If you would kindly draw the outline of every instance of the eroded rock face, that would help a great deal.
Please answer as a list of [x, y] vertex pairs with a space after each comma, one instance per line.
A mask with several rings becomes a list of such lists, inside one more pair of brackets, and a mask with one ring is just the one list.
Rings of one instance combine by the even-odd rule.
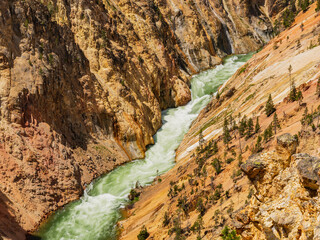
[[263, 160], [259, 154], [255, 154], [257, 155], [252, 155], [245, 163], [241, 165], [241, 169], [250, 179], [254, 179], [258, 174], [262, 174], [266, 166]]
[[320, 178], [319, 174], [320, 168], [320, 159], [316, 157], [309, 156], [308, 154], [296, 154], [292, 156], [293, 160], [296, 161], [297, 167], [301, 181], [304, 186], [313, 190], [318, 190], [320, 185]]
[[289, 165], [283, 165], [282, 162], [287, 161], [287, 157], [283, 155], [283, 151], [294, 153], [293, 146], [297, 147], [293, 136], [287, 134], [278, 138], [277, 145], [277, 149], [282, 149], [282, 151], [277, 151], [261, 154], [261, 160], [266, 164], [265, 173], [261, 178], [255, 178], [256, 197], [252, 199], [250, 203], [246, 208], [250, 221], [244, 221], [237, 217], [239, 223], [234, 225], [241, 234], [243, 239], [318, 239], [319, 235], [319, 195], [315, 192], [309, 190], [318, 190], [318, 175], [316, 174], [319, 166], [319, 159], [305, 154], [294, 154], [290, 159]]
[[272, 26], [268, 11], [261, 11], [261, 8], [271, 4], [264, 1], [224, 1], [219, 4], [213, 1], [142, 0], [138, 1], [127, 0], [105, 1], [76, 0], [14, 1], [5, 0], [0, 2], [0, 156], [0, 190], [6, 198], [10, 208], [9, 212], [23, 229], [32, 230], [46, 214], [79, 197], [85, 184], [118, 165], [136, 158], [143, 158], [147, 145], [153, 143], [152, 137], [161, 125], [161, 110], [186, 104], [191, 98], [189, 81], [190, 75], [221, 63], [221, 57], [231, 53], [242, 53], [255, 50], [271, 38]]

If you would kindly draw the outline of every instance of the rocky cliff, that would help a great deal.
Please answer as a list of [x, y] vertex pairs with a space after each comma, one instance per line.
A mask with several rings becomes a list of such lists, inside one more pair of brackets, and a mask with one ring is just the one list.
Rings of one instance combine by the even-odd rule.
[[270, 39], [273, 29], [271, 20], [273, 1], [221, 1], [143, 0], [73, 0], [69, 1], [55, 0], [5, 0], [0, 2], [0, 102], [1, 106], [0, 123], [0, 172], [1, 214], [0, 235], [13, 238], [21, 232], [32, 230], [47, 213], [80, 196], [84, 186], [96, 177], [131, 159], [142, 158], [148, 144], [153, 144], [153, 135], [161, 125], [161, 109], [186, 104], [190, 99], [189, 78], [192, 74], [214, 66], [221, 62], [221, 57], [233, 53], [243, 53], [257, 49]]
[[[219, 239], [226, 226], [233, 229], [244, 239], [319, 239], [319, 215], [318, 211], [319, 197], [319, 124], [320, 58], [318, 53], [320, 48], [320, 18], [314, 3], [311, 7], [299, 13], [292, 25], [269, 42], [262, 50], [257, 53], [226, 83], [219, 90], [219, 97], [214, 97], [194, 122], [176, 152], [176, 166], [152, 185], [146, 188], [133, 208], [128, 210], [129, 217], [118, 225], [122, 228], [122, 239], [135, 239], [144, 225], [152, 238], [157, 239]], [[274, 107], [270, 113], [266, 114], [266, 103], [271, 94]]]

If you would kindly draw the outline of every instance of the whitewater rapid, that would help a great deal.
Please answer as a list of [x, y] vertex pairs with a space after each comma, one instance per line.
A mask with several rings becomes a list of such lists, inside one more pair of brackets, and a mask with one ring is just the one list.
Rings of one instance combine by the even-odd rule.
[[236, 71], [240, 67], [251, 58], [252, 54], [227, 57], [222, 64], [211, 70], [205, 71], [193, 77], [191, 81], [192, 101], [185, 106], [180, 107], [163, 111], [162, 118], [163, 125], [154, 137], [155, 143], [147, 150], [145, 159], [133, 161], [117, 168], [104, 176], [96, 180], [89, 185], [86, 190], [83, 197], [79, 200], [69, 204], [61, 210], [57, 211], [40, 230], [38, 235], [43, 239], [54, 240], [84, 240], [117, 239], [117, 233], [116, 223], [121, 218], [120, 209], [124, 207], [128, 202], [128, 195], [137, 182], [143, 186], [151, 183], [157, 175], [165, 173], [173, 167], [175, 163], [175, 152], [189, 128], [192, 121], [196, 118], [199, 113], [209, 102], [217, 88], [232, 76]]

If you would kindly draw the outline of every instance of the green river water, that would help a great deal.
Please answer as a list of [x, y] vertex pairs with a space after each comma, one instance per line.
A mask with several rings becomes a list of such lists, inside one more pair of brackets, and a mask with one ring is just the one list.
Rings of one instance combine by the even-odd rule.
[[107, 174], [92, 182], [87, 188], [81, 199], [67, 205], [62, 209], [56, 212], [40, 230], [38, 234], [43, 240], [110, 240], [117, 239], [117, 234], [116, 223], [121, 217], [120, 209], [124, 207], [128, 202], [128, 195], [130, 191], [135, 185], [137, 181], [143, 186], [151, 183], [158, 174], [163, 174], [172, 168], [175, 163], [175, 150], [179, 145], [189, 128], [191, 123], [197, 116], [202, 108], [206, 106], [212, 97], [212, 93], [216, 92], [217, 88], [232, 76], [236, 71], [240, 67], [251, 58], [253, 53], [245, 55], [237, 55], [228, 57], [224, 60], [224, 64], [215, 67], [214, 69], [203, 72], [193, 77], [191, 81], [192, 101], [185, 106], [167, 110], [162, 112], [162, 117], [163, 125], [154, 137], [155, 144], [148, 148], [145, 159], [133, 161], [119, 167]]

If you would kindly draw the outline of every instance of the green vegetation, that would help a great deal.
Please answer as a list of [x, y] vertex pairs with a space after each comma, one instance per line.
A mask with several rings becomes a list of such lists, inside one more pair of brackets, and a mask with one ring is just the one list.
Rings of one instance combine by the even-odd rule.
[[220, 95], [219, 91], [217, 91], [216, 98], [219, 102], [220, 99]]
[[165, 212], [164, 216], [163, 225], [164, 227], [168, 226], [170, 222], [170, 218], [169, 217], [168, 212]]
[[24, 26], [27, 30], [28, 28], [29, 22], [27, 18], [24, 23]]
[[231, 231], [228, 226], [224, 226], [226, 227], [222, 230], [221, 235], [223, 240], [239, 240], [241, 239], [239, 235], [238, 237], [235, 230], [233, 230]]
[[53, 65], [54, 59], [53, 55], [51, 53], [50, 55], [49, 53], [48, 58], [50, 65]]
[[245, 72], [248, 67], [248, 64], [246, 64], [239, 70], [238, 75], [238, 76], [243, 73]]
[[259, 122], [259, 117], [257, 117], [256, 122], [255, 129], [255, 133], [258, 133], [259, 132], [261, 128]]
[[264, 141], [267, 142], [270, 140], [273, 135], [272, 126], [272, 124], [270, 124], [265, 130], [263, 134], [264, 138]]
[[316, 11], [320, 11], [320, 0], [317, 0], [317, 4]]
[[283, 12], [282, 17], [282, 23], [285, 28], [287, 28], [291, 26], [294, 21], [296, 15], [295, 12], [291, 11], [288, 8]]
[[139, 240], [146, 240], [150, 235], [147, 230], [145, 226], [143, 226], [140, 232], [137, 237], [138, 239]]
[[205, 205], [204, 207], [203, 199], [201, 198], [199, 198], [197, 202], [196, 207], [197, 210], [200, 214], [202, 216], [205, 214], [206, 210]]
[[239, 133], [241, 137], [243, 137], [247, 128], [247, 119], [245, 115], [241, 120], [239, 124], [239, 128], [237, 129], [239, 129]]
[[246, 139], [249, 139], [254, 133], [254, 126], [252, 118], [249, 118], [247, 126], [246, 137]]
[[177, 217], [173, 219], [173, 227], [168, 231], [169, 235], [172, 235], [170, 234], [175, 233], [175, 238], [173, 239], [177, 240], [181, 240], [184, 239], [182, 227], [181, 229], [181, 223], [180, 218], [178, 215]]
[[134, 189], [131, 189], [130, 193], [128, 199], [129, 197], [129, 200], [133, 202], [137, 202], [139, 200], [140, 192], [138, 192]]
[[229, 164], [235, 160], [234, 158], [228, 158], [226, 161], [227, 164]]
[[[203, 228], [203, 220], [201, 215], [199, 215], [197, 219], [192, 226], [190, 230], [193, 232], [199, 233], [198, 234], [199, 237], [201, 232], [201, 231]], [[200, 238], [201, 240], [201, 237]]]
[[189, 207], [188, 200], [186, 196], [182, 197], [179, 197], [178, 200], [177, 207], [181, 209], [185, 215], [186, 216], [188, 216]]
[[310, 4], [310, 1], [308, 0], [299, 0], [299, 5], [303, 12], [306, 12]]
[[271, 95], [272, 94], [270, 94], [267, 102], [265, 108], [266, 115], [269, 117], [273, 112], [275, 112], [276, 109], [275, 109]]
[[215, 158], [212, 163], [212, 165], [214, 168], [217, 174], [221, 173], [222, 169], [221, 168], [221, 163], [219, 159], [217, 158]]
[[[307, 106], [305, 109], [305, 111], [302, 117], [301, 122], [302, 126], [312, 126], [313, 124], [314, 119], [316, 118], [320, 119], [319, 118], [320, 113], [316, 111], [314, 112], [309, 113], [308, 110]], [[319, 106], [318, 109], [319, 111]]]
[[260, 135], [257, 137], [257, 141], [254, 147], [253, 152], [253, 153], [257, 153], [262, 151], [263, 150], [261, 142], [262, 142], [262, 137]]
[[276, 113], [275, 111], [274, 116], [272, 124], [274, 129], [274, 134], [276, 134], [278, 128], [280, 128], [280, 124]]

